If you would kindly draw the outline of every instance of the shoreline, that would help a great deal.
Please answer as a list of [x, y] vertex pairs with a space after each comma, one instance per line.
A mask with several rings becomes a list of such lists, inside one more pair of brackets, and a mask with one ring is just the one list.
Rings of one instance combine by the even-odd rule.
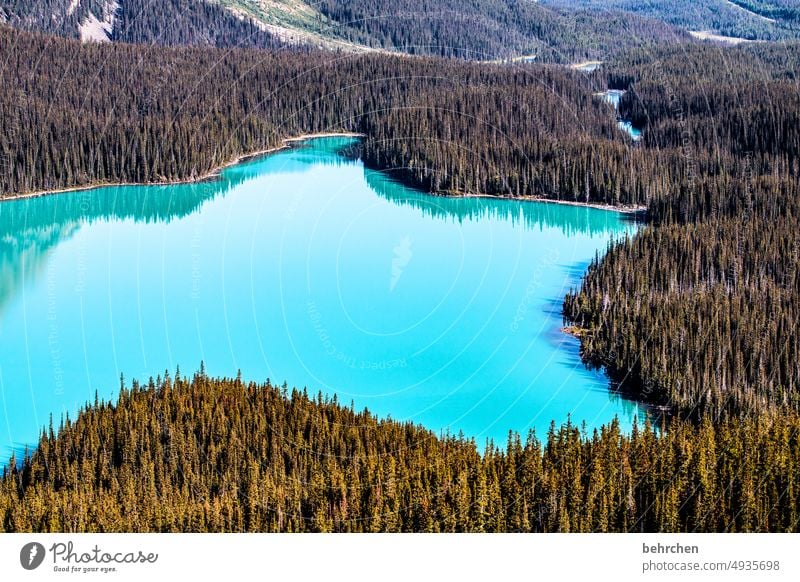
[[[353, 132], [325, 132], [321, 133], [309, 133], [280, 139], [280, 145], [235, 156], [225, 163], [198, 177], [177, 180], [148, 182], [112, 182], [96, 183], [53, 190], [41, 190], [0, 197], [0, 202], [20, 200], [64, 193], [84, 192], [107, 187], [150, 186], [165, 186], [185, 184], [196, 184], [218, 178], [227, 168], [291, 148], [293, 144], [317, 138], [330, 138], [365, 137], [365, 134]], [[483, 198], [495, 200], [505, 200], [523, 202], [542, 202], [598, 209], [632, 215], [646, 210], [646, 206], [616, 206], [608, 204], [579, 202], [575, 201], [550, 199], [536, 196], [499, 196], [482, 193], [452, 192], [447, 191], [430, 193], [418, 189], [419, 193], [446, 198]], [[583, 335], [587, 335], [588, 331], [573, 325], [555, 327], [563, 333], [580, 341]], [[646, 407], [650, 406], [647, 400], [631, 396], [630, 400], [638, 406]], [[24, 446], [29, 447], [31, 455], [38, 450], [38, 443], [34, 442]], [[0, 459], [0, 471], [4, 467], [2, 459]]]
[[213, 179], [220, 176], [222, 171], [228, 168], [250, 160], [289, 148], [291, 143], [317, 138], [334, 137], [364, 137], [364, 134], [352, 132], [325, 132], [327, 133], [305, 134], [281, 139], [282, 145], [276, 146], [239, 155], [225, 163], [200, 176], [177, 180], [152, 181], [148, 182], [96, 182], [91, 184], [48, 190], [40, 190], [0, 196], [0, 203], [31, 198], [68, 193], [79, 192], [109, 187], [146, 186], [164, 186], [199, 183]]
[[[177, 180], [142, 182], [100, 182], [79, 186], [49, 190], [41, 190], [0, 196], [0, 203], [66, 193], [80, 192], [109, 187], [144, 186], [163, 186], [199, 183], [219, 177], [224, 169], [289, 148], [294, 143], [311, 139], [331, 137], [365, 137], [365, 134], [354, 132], [322, 132], [305, 134], [284, 138], [281, 145], [239, 155], [201, 176]], [[642, 213], [647, 210], [647, 206], [614, 205], [598, 203], [560, 200], [534, 196], [499, 196], [481, 193], [438, 192], [426, 194], [433, 196], [456, 198], [483, 198], [497, 200], [511, 200], [525, 202], [540, 202], [576, 206], [616, 212], [629, 215]]]
[[624, 214], [637, 214], [646, 212], [648, 206], [640, 205], [636, 206], [628, 205], [615, 205], [592, 202], [587, 203], [574, 201], [554, 199], [542, 197], [530, 196], [500, 196], [478, 193], [463, 193], [443, 192], [441, 193], [430, 193], [429, 195], [435, 196], [457, 198], [484, 198], [496, 200], [509, 200], [527, 202], [538, 202], [558, 204], [590, 208], [601, 210], [612, 211]]
[[572, 324], [560, 328], [561, 332], [576, 338], [581, 339], [585, 335], [589, 335], [590, 333], [589, 329], [579, 327], [579, 326]]

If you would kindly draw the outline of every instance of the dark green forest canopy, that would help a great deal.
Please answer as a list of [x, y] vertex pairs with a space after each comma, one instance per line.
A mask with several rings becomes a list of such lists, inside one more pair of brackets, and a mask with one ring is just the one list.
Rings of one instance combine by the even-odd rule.
[[0, 141], [0, 191], [11, 193], [98, 183], [171, 181], [202, 176], [238, 155], [277, 146], [283, 137], [318, 131], [344, 130], [365, 132], [364, 157], [371, 165], [398, 169], [417, 185], [431, 191], [465, 191], [637, 204], [644, 203], [645, 190], [632, 169], [630, 144], [616, 127], [610, 107], [592, 95], [592, 86], [584, 75], [564, 67], [483, 65], [451, 60], [392, 56], [178, 48], [174, 49], [127, 45], [90, 45], [7, 29], [0, 29], [0, 50], [11, 57], [0, 68], [0, 120], [4, 129]]
[[386, 0], [322, 0], [314, 4], [331, 22], [331, 29], [354, 43], [398, 50], [412, 54], [434, 55], [482, 60], [523, 56], [531, 56], [542, 62], [572, 63], [592, 58], [606, 59], [626, 48], [651, 44], [688, 42], [690, 37], [663, 22], [619, 11], [602, 13], [579, 10], [553, 10], [537, 2], [525, 0]]
[[543, 5], [568, 10], [581, 9], [602, 12], [612, 10], [657, 19], [688, 30], [713, 32], [725, 36], [750, 40], [774, 40], [797, 39], [800, 35], [800, 8], [796, 0], [665, 0], [650, 1], [631, 0], [542, 0]]
[[76, 418], [44, 433], [35, 454], [11, 463], [0, 481], [0, 531], [132, 532], [321, 531], [509, 532], [796, 531], [800, 514], [800, 448], [797, 443], [799, 417], [766, 415], [718, 424], [674, 422], [666, 432], [654, 432], [648, 424], [625, 436], [615, 422], [591, 435], [568, 423], [540, 437], [510, 434], [504, 448], [489, 444], [481, 456], [474, 442], [451, 436], [438, 437], [419, 426], [383, 419], [304, 392], [197, 375], [191, 379], [176, 377], [122, 390], [117, 405], [96, 402]]
[[106, 17], [113, 22], [109, 32], [109, 40], [121, 42], [169, 45], [201, 45], [206, 46], [276, 48], [282, 45], [281, 41], [249, 19], [239, 18], [216, 3], [197, 0], [119, 0], [112, 2], [105, 0], [81, 0], [77, 3], [70, 0], [0, 0], [0, 23], [5, 22], [20, 29], [61, 35], [70, 38], [79, 38], [81, 25], [91, 17], [102, 20]]
[[110, 20], [108, 39], [112, 41], [153, 44], [229, 47], [273, 47], [281, 44], [326, 45], [354, 50], [369, 47], [412, 54], [486, 60], [532, 55], [540, 61], [569, 63], [591, 58], [606, 58], [627, 47], [664, 42], [689, 42], [689, 35], [661, 21], [623, 12], [607, 13], [550, 9], [530, 0], [378, 0], [324, 0], [320, 1], [282, 0], [273, 3], [248, 0], [82, 0], [76, 4], [69, 0], [0, 0], [0, 21], [22, 29], [79, 38], [81, 26], [90, 18]]
[[[800, 58], [797, 45], [753, 46], [723, 51], [709, 46], [689, 52], [666, 50], [656, 55], [635, 52], [603, 74], [611, 85], [629, 89], [619, 107], [644, 127], [644, 149], [679, 152], [678, 171], [666, 191], [653, 191], [648, 203], [652, 226], [612, 250], [591, 267], [580, 291], [567, 297], [564, 314], [590, 331], [582, 336], [584, 355], [591, 361], [608, 366], [623, 388], [690, 415], [736, 413], [777, 407], [797, 410], [800, 373], [800, 280], [798, 272], [800, 241], [800, 182], [800, 93], [797, 80]], [[666, 178], [664, 171], [653, 179]]]

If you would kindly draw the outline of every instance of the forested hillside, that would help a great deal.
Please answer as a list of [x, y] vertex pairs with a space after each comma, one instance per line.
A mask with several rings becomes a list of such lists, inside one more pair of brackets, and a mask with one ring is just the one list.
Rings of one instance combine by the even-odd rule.
[[800, 420], [795, 416], [765, 416], [719, 424], [674, 422], [666, 432], [655, 433], [648, 425], [624, 436], [616, 423], [590, 435], [569, 424], [552, 428], [547, 435], [511, 435], [503, 448], [489, 444], [481, 456], [474, 442], [451, 436], [439, 437], [415, 425], [380, 419], [329, 400], [271, 386], [208, 378], [201, 373], [192, 378], [168, 378], [122, 391], [116, 406], [97, 402], [76, 418], [46, 430], [34, 455], [12, 462], [0, 481], [0, 531], [115, 532], [372, 531], [459, 532], [795, 531], [800, 517], [800, 449], [796, 444]]
[[796, 0], [662, 0], [650, 2], [642, 2], [638, 0], [543, 0], [543, 4], [568, 10], [585, 9], [602, 13], [608, 10], [621, 11], [660, 20], [686, 30], [699, 31], [709, 31], [723, 36], [751, 40], [774, 40], [797, 39], [800, 35], [800, 7]]
[[478, 60], [488, 60], [526, 55], [548, 62], [577, 62], [590, 58], [606, 58], [624, 47], [659, 42], [672, 42], [688, 38], [662, 22], [620, 12], [602, 13], [569, 10], [555, 11], [530, 0], [478, 0], [471, 2], [448, 0], [323, 0], [317, 4], [320, 12], [328, 17], [339, 34], [356, 43], [402, 50], [409, 53], [459, 57]]
[[200, 177], [238, 155], [279, 145], [283, 137], [318, 131], [344, 130], [365, 132], [364, 155], [369, 164], [396, 169], [402, 176], [431, 191], [480, 192], [499, 195], [542, 196], [572, 200], [639, 204], [645, 201], [645, 183], [636, 176], [638, 163], [657, 164], [639, 157], [616, 126], [609, 107], [591, 95], [589, 80], [582, 74], [563, 67], [530, 66], [525, 68], [373, 54], [340, 58], [328, 52], [311, 53], [171, 49], [125, 45], [90, 45], [0, 29], [0, 49], [13, 55], [0, 70], [0, 119], [6, 132], [0, 138], [0, 190], [6, 194], [98, 183], [166, 181]]
[[122, 0], [120, 15], [115, 25], [112, 40], [125, 42], [170, 45], [203, 45], [221, 47], [243, 47], [274, 48], [282, 45], [280, 40], [265, 30], [254, 20], [237, 17], [216, 4], [191, 0]]
[[770, 18], [776, 20], [793, 21], [795, 22], [800, 21], [800, 6], [793, 0], [731, 0], [731, 3], [764, 18]]
[[102, 0], [87, 0], [71, 9], [71, 0], [1, 0], [0, 5], [0, 23], [6, 23], [16, 27], [28, 30], [34, 30], [78, 38], [79, 34], [79, 26], [88, 18], [90, 13], [102, 16], [106, 2]]
[[[275, 48], [281, 42], [251, 19], [238, 17], [217, 4], [198, 0], [0, 0], [0, 23], [4, 22], [21, 29], [51, 33], [73, 38], [168, 45], [201, 45], [223, 47], [246, 47]], [[106, 23], [105, 29], [99, 23]]]
[[796, 82], [800, 53], [798, 46], [770, 47], [765, 45], [721, 52], [708, 46], [689, 53], [666, 51], [657, 60], [639, 52], [607, 73], [609, 83], [630, 88], [619, 104], [623, 112], [646, 126], [643, 146], [648, 149], [682, 151], [683, 172], [666, 195], [655, 191], [648, 204], [651, 226], [592, 265], [580, 292], [566, 297], [565, 314], [587, 330], [582, 336], [584, 354], [593, 362], [607, 364], [624, 388], [686, 414], [755, 411], [771, 407], [800, 409], [800, 366], [800, 279], [798, 275], [800, 240], [800, 96]]
[[0, 20], [22, 29], [54, 33], [75, 38], [169, 45], [204, 45], [222, 47], [270, 47], [281, 41], [290, 45], [320, 46], [351, 51], [366, 47], [424, 55], [460, 57], [475, 60], [490, 60], [530, 55], [541, 61], [569, 63], [590, 58], [604, 58], [626, 47], [663, 42], [689, 41], [687, 35], [662, 22], [623, 12], [610, 13], [556, 11], [529, 0], [482, 0], [466, 3], [455, 0], [383, 0], [379, 1], [327, 0], [320, 2], [297, 0], [55, 0], [0, 0]]

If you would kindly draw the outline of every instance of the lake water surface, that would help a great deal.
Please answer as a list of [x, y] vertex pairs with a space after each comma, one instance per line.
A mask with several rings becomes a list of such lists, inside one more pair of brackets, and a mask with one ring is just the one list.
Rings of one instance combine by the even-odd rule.
[[115, 187], [0, 203], [0, 450], [6, 459], [11, 451], [34, 443], [50, 416], [72, 415], [95, 395], [112, 400], [118, 392], [120, 375], [143, 380], [168, 371], [192, 374], [203, 360], [208, 373], [283, 383], [339, 396], [339, 400], [402, 420], [413, 420], [437, 431], [462, 431], [482, 443], [488, 437], [504, 442], [508, 431], [535, 428], [542, 436], [551, 420], [585, 422], [590, 429], [619, 416], [625, 427], [644, 412], [611, 392], [604, 373], [586, 370], [578, 358], [578, 341], [560, 331], [562, 297], [581, 277], [590, 260], [614, 238], [633, 232], [635, 225], [616, 212], [567, 205], [483, 199], [446, 199], [415, 192], [339, 153], [353, 138], [324, 138], [225, 170], [219, 180], [189, 185]]

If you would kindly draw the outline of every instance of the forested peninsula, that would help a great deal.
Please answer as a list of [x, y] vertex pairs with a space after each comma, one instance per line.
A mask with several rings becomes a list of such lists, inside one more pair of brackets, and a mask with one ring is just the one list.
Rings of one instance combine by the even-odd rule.
[[7, 531], [70, 532], [508, 532], [795, 531], [797, 526], [800, 450], [796, 443], [800, 420], [795, 416], [762, 416], [713, 424], [708, 419], [698, 425], [677, 421], [658, 434], [648, 423], [625, 436], [616, 423], [589, 435], [571, 424], [551, 428], [547, 435], [511, 435], [502, 447], [490, 443], [480, 455], [475, 442], [451, 435], [438, 436], [414, 424], [383, 420], [320, 395], [233, 379], [211, 379], [201, 372], [190, 378], [166, 376], [122, 390], [116, 404], [96, 402], [76, 418], [45, 430], [35, 455], [7, 471], [0, 483], [0, 526]]

